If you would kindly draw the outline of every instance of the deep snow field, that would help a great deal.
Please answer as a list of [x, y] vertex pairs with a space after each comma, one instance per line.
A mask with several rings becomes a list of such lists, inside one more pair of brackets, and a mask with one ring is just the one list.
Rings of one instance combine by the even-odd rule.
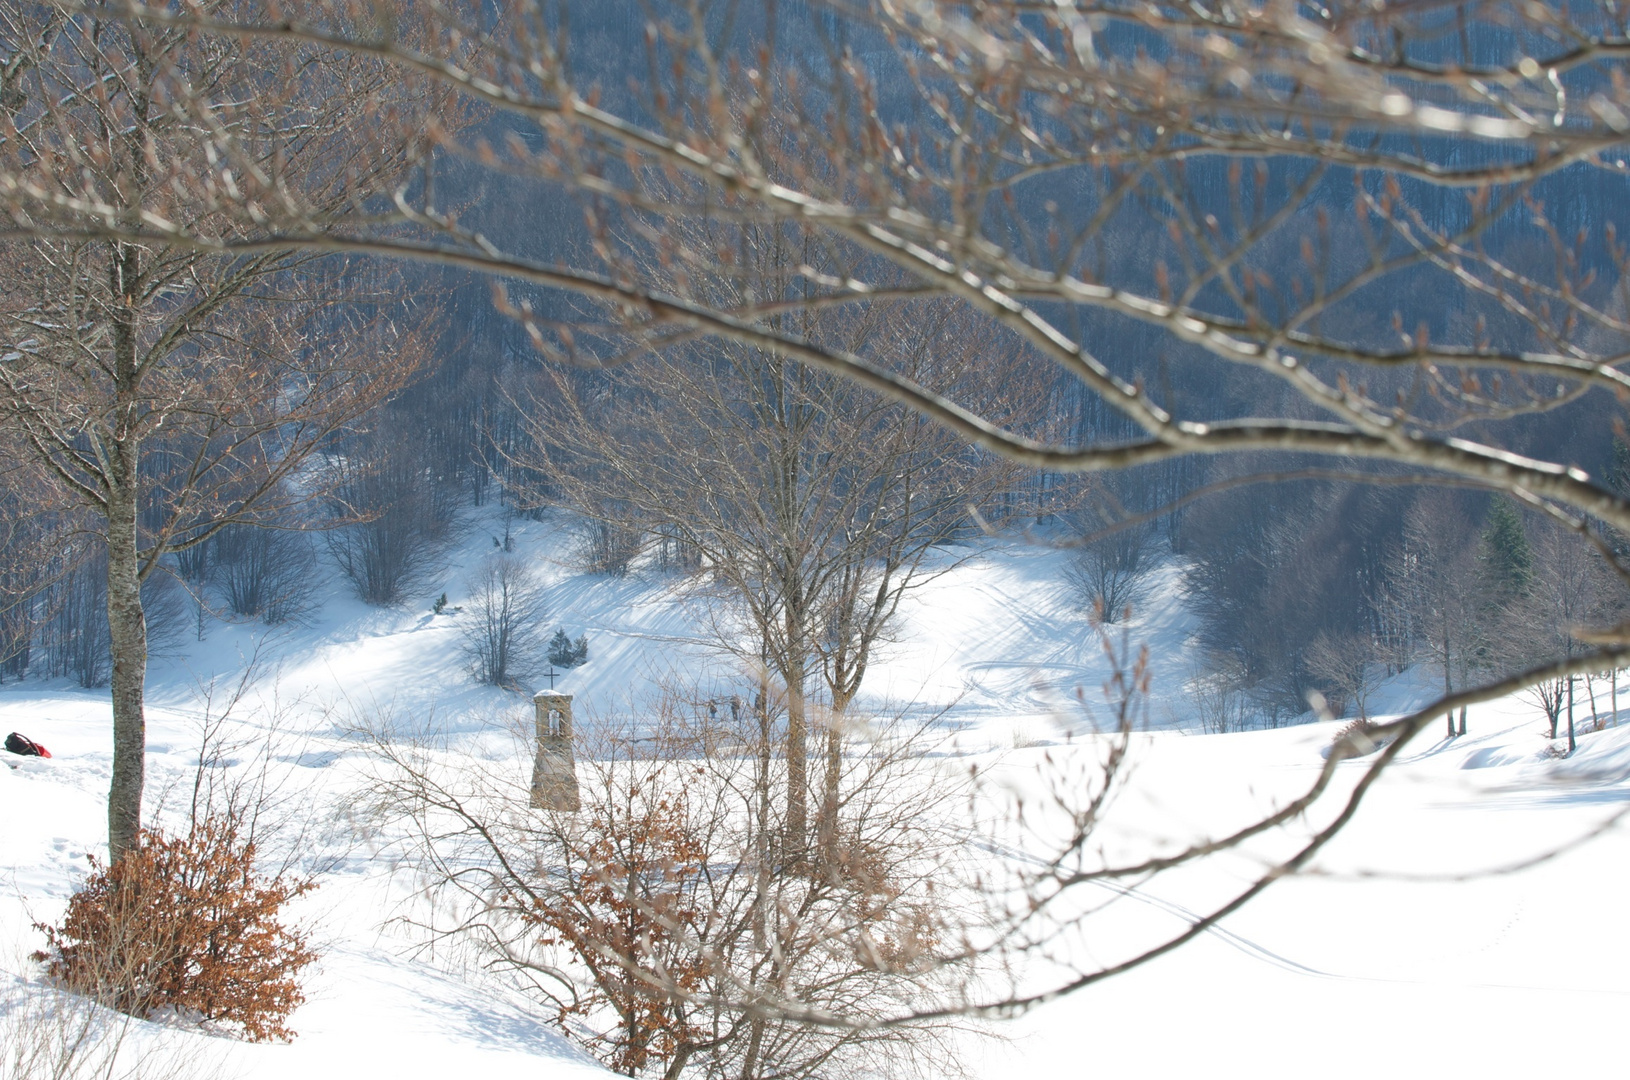
[[[1625, 1075], [1630, 1011], [1630, 831], [1616, 827], [1522, 871], [1498, 871], [1581, 837], [1630, 804], [1630, 723], [1584, 734], [1572, 759], [1552, 758], [1538, 708], [1516, 697], [1471, 710], [1469, 736], [1446, 742], [1435, 725], [1412, 744], [1309, 874], [1279, 884], [1210, 933], [1170, 955], [997, 1027], [998, 1040], [970, 1040], [969, 1071], [979, 1077], [1411, 1075]], [[476, 685], [466, 673], [456, 615], [428, 612], [441, 590], [458, 606], [465, 571], [489, 551], [502, 522], [478, 520], [419, 602], [381, 611], [353, 601], [341, 581], [324, 582], [321, 604], [302, 627], [211, 624], [200, 642], [189, 632], [152, 665], [149, 686], [149, 814], [161, 822], [183, 810], [196, 772], [201, 732], [253, 666], [256, 674], [219, 731], [228, 744], [272, 740], [289, 848], [322, 885], [294, 909], [323, 950], [290, 1044], [260, 1045], [140, 1024], [130, 1038], [210, 1076], [329, 1078], [478, 1076], [492, 1080], [607, 1075], [550, 1029], [541, 1012], [473, 981], [449, 961], [422, 955], [392, 918], [413, 895], [413, 876], [348, 817], [347, 802], [367, 768], [351, 724], [431, 723], [473, 743], [530, 707], [522, 696]], [[1079, 685], [1094, 691], [1107, 671], [1099, 643], [1061, 585], [1065, 555], [1033, 544], [988, 542], [947, 554], [943, 573], [908, 599], [897, 636], [867, 679], [872, 704], [933, 712], [956, 746], [1022, 787], [1043, 763], [1094, 752], [1085, 730], [1061, 731], [1059, 706]], [[42, 943], [33, 921], [54, 921], [104, 839], [110, 740], [106, 692], [35, 680], [0, 686], [0, 734], [15, 729], [47, 745], [51, 761], [5, 757], [0, 796], [0, 1009], [36, 974], [25, 956]], [[1117, 808], [1119, 835], [1197, 832], [1287, 798], [1313, 780], [1334, 724], [1221, 735], [1201, 734], [1183, 699], [1193, 667], [1176, 571], [1165, 570], [1156, 598], [1129, 631], [1153, 656], [1148, 734], [1138, 739], [1134, 783]], [[559, 680], [583, 716], [618, 708], [676, 669], [724, 698], [745, 682], [733, 663], [708, 652], [671, 579], [644, 573], [617, 580], [573, 571], [560, 523], [512, 521], [517, 548], [547, 575], [549, 624], [589, 637], [590, 661]], [[1181, 930], [1184, 915], [1245, 881], [1251, 863], [1235, 858], [1161, 882], [1117, 904], [1080, 947], [1108, 958], [1141, 938]], [[1394, 714], [1422, 696], [1408, 674], [1376, 696]]]

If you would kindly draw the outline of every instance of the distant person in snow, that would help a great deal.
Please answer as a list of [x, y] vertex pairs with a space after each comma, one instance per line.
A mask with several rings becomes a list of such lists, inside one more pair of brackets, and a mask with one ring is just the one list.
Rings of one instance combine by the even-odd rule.
[[41, 745], [16, 732], [11, 732], [5, 739], [5, 749], [12, 753], [24, 756], [35, 756], [49, 759], [51, 755], [47, 749]]

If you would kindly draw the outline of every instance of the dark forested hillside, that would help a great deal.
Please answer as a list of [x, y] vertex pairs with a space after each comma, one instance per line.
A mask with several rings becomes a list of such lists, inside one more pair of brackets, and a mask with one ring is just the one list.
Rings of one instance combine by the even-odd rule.
[[[978, 166], [990, 189], [967, 218], [991, 247], [1158, 304], [1171, 300], [1247, 338], [1261, 325], [1306, 337], [1304, 369], [1334, 387], [1350, 377], [1343, 350], [1379, 355], [1439, 343], [1509, 355], [1563, 348], [1613, 356], [1623, 335], [1622, 164], [1612, 149], [1502, 188], [1499, 170], [1529, 160], [1531, 143], [1378, 125], [1365, 148], [1252, 154], [1202, 153], [1210, 129], [1196, 128], [1172, 158], [1136, 156], [1165, 137], [1139, 114], [1095, 120], [1067, 95], [1039, 110], [1031, 143], [997, 122]], [[1160, 556], [1181, 560], [1215, 668], [1266, 724], [1302, 713], [1313, 689], [1335, 703], [1355, 696], [1334, 655], [1362, 656], [1385, 672], [1439, 655], [1413, 641], [1423, 613], [1407, 607], [1411, 517], [1453, 517], [1441, 559], [1477, 562], [1494, 496], [1411, 486], [1408, 466], [1364, 466], [1373, 482], [1354, 485], [1332, 475], [1357, 459], [1259, 451], [1244, 459], [1192, 453], [1098, 474], [1038, 467], [1001, 497], [1007, 513], [1044, 518], [1092, 538], [1130, 515], [1151, 515]], [[926, 23], [857, 17], [815, 2], [702, 5], [695, 22], [679, 7], [613, 0], [540, 8], [559, 78], [611, 115], [680, 137], [699, 119], [662, 111], [699, 86], [687, 64], [712, 55], [718, 107], [745, 109], [750, 85], [786, 99], [785, 111], [742, 129], [781, 156], [771, 171], [836, 199], [857, 198], [848, 124], [871, 124], [903, 163], [897, 198], [931, 216], [951, 212], [956, 183], [908, 184], [950, 168], [956, 136], [943, 80], [961, 54]], [[592, 369], [644, 348], [617, 329], [622, 312], [576, 292], [427, 262], [401, 263], [398, 290], [435, 317], [426, 332], [433, 361], [382, 405], [327, 435], [319, 457], [333, 475], [362, 469], [435, 494], [413, 513], [385, 511], [406, 497], [382, 480], [344, 479], [349, 496], [273, 511], [276, 526], [342, 525], [324, 550], [359, 557], [345, 537], [402, 529], [393, 559], [440, 542], [434, 518], [495, 501], [524, 514], [562, 501], [560, 484], [538, 465], [535, 407], [548, 365], [579, 393], [613, 392]], [[494, 99], [471, 99], [404, 191], [515, 259], [553, 266], [600, 265], [613, 279], [661, 268], [677, 293], [689, 287], [668, 260], [724, 258], [675, 248], [656, 205], [697, 195], [660, 166], [609, 153], [581, 167], [608, 180], [598, 188], [537, 166], [557, 131]], [[1614, 470], [1619, 402], [1542, 379], [1479, 383], [1467, 371], [1388, 362], [1351, 373], [1357, 393], [1383, 411], [1395, 402], [1434, 439], [1479, 438], [1510, 452], [1604, 477]], [[1330, 415], [1297, 384], [1258, 364], [1219, 361], [1213, 341], [1182, 333], [1137, 305], [1081, 304], [1036, 289], [1029, 306], [1083, 344], [1096, 363], [1182, 423], [1216, 424], [1268, 416], [1317, 425]], [[63, 670], [75, 610], [76, 565], [95, 545], [64, 545], [54, 562], [35, 558], [28, 527], [6, 534], [4, 671]], [[1132, 445], [1147, 436], [1147, 419], [1066, 364], [1026, 375], [1032, 410], [1013, 430], [1072, 447]], [[1502, 65], [1534, 43], [1502, 19], [1472, 20], [1459, 32], [1423, 16], [1396, 45], [1412, 67]], [[1093, 15], [1090, 49], [1109, 63], [1189, 64], [1183, 41], [1108, 11]], [[882, 253], [804, 238], [811, 272], [792, 292], [842, 268], [885, 289], [906, 281]], [[32, 521], [67, 521], [68, 510], [48, 480], [19, 470], [3, 494]], [[168, 560], [195, 595], [194, 616], [223, 603], [210, 542]], [[1038, 12], [1016, 12], [1006, 24], [991, 9], [988, 41], [1052, 42], [1064, 23]], [[1602, 72], [1580, 65], [1574, 100], [1612, 88]], [[1549, 528], [1529, 503], [1519, 512], [1537, 544]], [[1235, 484], [1260, 471], [1304, 478], [1280, 484]], [[1453, 172], [1491, 177], [1481, 185], [1441, 180]], [[1487, 630], [1499, 604], [1466, 615]], [[370, 598], [396, 595], [394, 587], [358, 585]], [[1490, 672], [1500, 666], [1485, 648], [1475, 662]], [[1218, 90], [1200, 108], [1233, 99]]]

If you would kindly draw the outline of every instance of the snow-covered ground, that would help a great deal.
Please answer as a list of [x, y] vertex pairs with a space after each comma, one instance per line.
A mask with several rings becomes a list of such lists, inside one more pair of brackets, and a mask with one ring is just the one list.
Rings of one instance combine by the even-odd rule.
[[[1537, 712], [1519, 702], [1503, 702], [1471, 713], [1470, 735], [1448, 743], [1431, 730], [1370, 793], [1359, 815], [1317, 861], [1318, 872], [1279, 883], [1212, 933], [1135, 971], [1040, 1008], [1013, 1025], [1014, 1042], [990, 1050], [976, 1074], [993, 1079], [1080, 1074], [1083, 1054], [1108, 1075], [1370, 1076], [1385, 1070], [1401, 1076], [1625, 1076], [1623, 1036], [1630, 1013], [1630, 927], [1621, 900], [1630, 881], [1630, 836], [1618, 827], [1527, 870], [1489, 873], [1569, 845], [1624, 809], [1630, 799], [1630, 727], [1584, 735], [1572, 760], [1550, 759]], [[1331, 724], [1274, 731], [1192, 737], [1157, 733], [1141, 757], [1137, 788], [1150, 816], [1199, 824], [1210, 806], [1236, 807], [1244, 792], [1261, 806], [1308, 783]], [[1174, 932], [1197, 899], [1243, 883], [1243, 867], [1213, 867], [1178, 884], [1157, 883], [1137, 908], [1095, 925], [1093, 937], [1114, 953], [1116, 933]]]
[[[1212, 933], [1162, 959], [1037, 1010], [1005, 1028], [1006, 1041], [970, 1044], [974, 1076], [1365, 1075], [1384, 1068], [1401, 1075], [1623, 1075], [1622, 1024], [1630, 1004], [1630, 929], [1621, 894], [1630, 883], [1630, 837], [1617, 828], [1523, 871], [1488, 873], [1581, 837], [1630, 802], [1630, 724], [1585, 734], [1573, 759], [1552, 759], [1536, 708], [1518, 698], [1472, 710], [1469, 736], [1446, 742], [1430, 729], [1369, 795], [1361, 815], [1318, 860], [1319, 872], [1279, 884]], [[429, 601], [444, 589], [457, 607], [464, 574], [503, 526], [481, 522], [419, 603], [384, 611], [356, 603], [336, 581], [306, 627], [214, 626], [152, 665], [149, 786], [161, 814], [177, 810], [193, 778], [201, 729], [252, 660], [261, 673], [226, 725], [228, 739], [272, 735], [292, 827], [306, 828], [300, 848], [322, 883], [297, 909], [324, 949], [289, 1045], [252, 1045], [190, 1033], [162, 1035], [222, 1076], [562, 1077], [603, 1074], [531, 1008], [413, 951], [412, 936], [392, 923], [412, 879], [345, 821], [345, 798], [363, 776], [362, 750], [343, 733], [355, 720], [427, 721], [474, 739], [528, 706], [521, 696], [475, 685], [465, 672], [456, 615], [430, 615]], [[1043, 757], [1091, 753], [1091, 740], [1057, 731], [1058, 703], [1079, 686], [1096, 687], [1108, 669], [1100, 646], [1062, 584], [1063, 555], [1036, 546], [992, 543], [946, 555], [945, 574], [922, 586], [906, 603], [899, 633], [867, 681], [872, 702], [939, 710], [969, 753], [1003, 749], [1001, 768], [1021, 783]], [[0, 956], [10, 990], [40, 938], [30, 924], [54, 919], [102, 841], [110, 755], [106, 693], [31, 681], [0, 687], [0, 732], [19, 730], [51, 748], [51, 761], [9, 759], [0, 779]], [[1195, 830], [1290, 795], [1319, 769], [1332, 724], [1225, 735], [1197, 735], [1184, 702], [1190, 628], [1170, 569], [1154, 602], [1128, 633], [1154, 657], [1149, 736], [1140, 739], [1135, 782], [1116, 812], [1126, 834]], [[667, 673], [680, 669], [723, 698], [742, 686], [742, 672], [706, 650], [701, 624], [660, 576], [609, 579], [570, 570], [557, 524], [513, 522], [518, 550], [546, 573], [550, 624], [589, 637], [591, 659], [559, 682], [587, 714], [615, 708]], [[1140, 933], [1164, 933], [1251, 869], [1237, 860], [1157, 884], [1095, 924], [1083, 947], [1111, 954]], [[1406, 678], [1378, 698], [1403, 709], [1414, 693]]]

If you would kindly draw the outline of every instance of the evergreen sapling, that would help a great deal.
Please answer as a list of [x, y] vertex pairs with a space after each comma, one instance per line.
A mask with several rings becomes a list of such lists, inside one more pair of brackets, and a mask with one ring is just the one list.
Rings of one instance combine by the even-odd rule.
[[581, 635], [574, 643], [563, 628], [559, 628], [551, 640], [549, 646], [548, 661], [557, 668], [572, 668], [585, 662], [588, 656], [588, 648], [586, 635]]

